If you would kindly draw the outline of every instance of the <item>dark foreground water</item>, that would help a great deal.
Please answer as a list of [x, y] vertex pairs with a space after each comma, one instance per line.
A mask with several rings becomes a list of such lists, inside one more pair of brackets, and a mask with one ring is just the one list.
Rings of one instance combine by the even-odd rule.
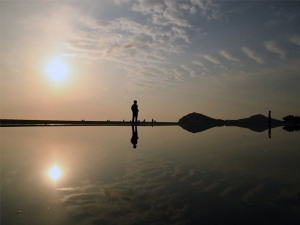
[[29, 127], [25, 128], [1, 128], [1, 225], [19, 224], [42, 225], [71, 224], [224, 224], [300, 224], [300, 132], [288, 132], [279, 127], [272, 130], [272, 138], [268, 138], [268, 131], [258, 133], [247, 129], [232, 127], [222, 127], [210, 129], [200, 133], [192, 134], [179, 127], [138, 127], [138, 138], [137, 148], [133, 148], [131, 127]]

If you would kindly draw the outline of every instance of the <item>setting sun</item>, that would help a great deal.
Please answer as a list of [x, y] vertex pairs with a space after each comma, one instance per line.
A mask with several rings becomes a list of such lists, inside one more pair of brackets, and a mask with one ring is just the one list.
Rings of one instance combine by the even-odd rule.
[[48, 174], [51, 179], [55, 181], [61, 176], [61, 172], [62, 173], [60, 168], [55, 165], [49, 170], [48, 169]]
[[49, 77], [50, 78], [54, 81], [56, 82], [60, 82], [66, 79], [69, 73], [69, 69], [66, 63], [62, 60], [58, 58], [56, 58], [48, 63], [45, 69], [46, 72]]

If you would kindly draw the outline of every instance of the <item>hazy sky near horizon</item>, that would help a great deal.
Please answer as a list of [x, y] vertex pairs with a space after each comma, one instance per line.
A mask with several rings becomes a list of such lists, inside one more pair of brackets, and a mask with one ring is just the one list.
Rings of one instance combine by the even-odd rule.
[[87, 1], [1, 1], [1, 118], [26, 119], [46, 119], [127, 120], [131, 119], [130, 107], [136, 98], [140, 109], [139, 120], [176, 121], [187, 113], [196, 112], [222, 119], [236, 119], [243, 118], [256, 114], [267, 114], [270, 109], [274, 117], [278, 119], [290, 114], [300, 116], [300, 1], [228, 1], [176, 0], [139, 0]]

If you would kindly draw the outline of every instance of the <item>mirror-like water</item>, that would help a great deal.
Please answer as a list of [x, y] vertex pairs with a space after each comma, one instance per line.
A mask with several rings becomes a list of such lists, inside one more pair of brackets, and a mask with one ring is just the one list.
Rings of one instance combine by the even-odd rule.
[[[268, 131], [257, 133], [246, 129], [234, 127], [219, 127], [195, 134], [190, 133], [177, 127], [138, 127], [138, 133], [132, 132], [132, 127], [47, 127], [1, 128], [1, 224], [17, 224], [177, 224], [300, 224], [300, 143], [299, 132], [290, 133], [278, 128], [272, 130], [272, 139], [268, 135]], [[137, 140], [137, 148], [132, 147]]]

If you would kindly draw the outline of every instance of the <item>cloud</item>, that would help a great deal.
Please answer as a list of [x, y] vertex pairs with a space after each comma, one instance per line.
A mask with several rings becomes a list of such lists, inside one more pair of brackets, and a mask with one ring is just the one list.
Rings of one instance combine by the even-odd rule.
[[257, 197], [257, 195], [259, 195], [262, 191], [264, 187], [264, 184], [258, 184], [257, 186], [249, 190], [242, 198], [244, 201], [248, 201], [253, 198]]
[[290, 41], [292, 42], [290, 43], [296, 44], [300, 46], [300, 36], [296, 36], [292, 37]]
[[262, 64], [264, 63], [264, 60], [262, 56], [258, 53], [257, 53], [250, 49], [246, 47], [243, 47], [242, 50], [248, 57], [256, 61], [257, 63]]
[[217, 183], [212, 184], [202, 189], [204, 190], [201, 191], [208, 192], [209, 192], [217, 188], [217, 187], [221, 184], [217, 182]]
[[180, 9], [189, 10], [191, 6], [188, 4], [179, 4], [179, 7]]
[[202, 57], [211, 62], [215, 64], [221, 64], [219, 60], [212, 56], [208, 55], [202, 55]]
[[71, 187], [57, 188], [57, 190], [62, 192], [66, 192], [81, 191], [79, 192], [84, 191], [84, 192], [86, 191], [95, 189], [97, 187], [94, 185], [84, 185], [86, 186], [75, 187]]
[[195, 77], [195, 72], [190, 68], [184, 65], [181, 65], [181, 69], [182, 68], [187, 71], [189, 72], [190, 76], [191, 77]]
[[198, 65], [202, 67], [204, 67], [204, 64], [202, 62], [198, 61], [192, 61], [192, 63]]
[[166, 0], [136, 0], [138, 1], [133, 1], [132, 0], [133, 4], [131, 9], [134, 11], [139, 12], [145, 15], [151, 15], [153, 24], [157, 24], [163, 26], [168, 26], [166, 25], [174, 24], [180, 27], [191, 27], [188, 22], [187, 20], [183, 19], [183, 15], [184, 15], [183, 11], [190, 7], [189, 6], [188, 4], [178, 4], [177, 1], [173, 0], [172, 1]]
[[227, 188], [219, 193], [220, 198], [221, 197], [224, 197], [230, 194], [238, 188], [234, 187], [231, 187], [231, 186]]
[[200, 14], [208, 19], [208, 20], [213, 19], [217, 19], [221, 18], [220, 10], [219, 9], [219, 5], [213, 2], [208, 0], [209, 1], [197, 0], [190, 0], [191, 4], [195, 7], [196, 6], [199, 8]]
[[[65, 44], [69, 50], [63, 54], [67, 55], [75, 55], [78, 57], [97, 60], [104, 60], [116, 62], [125, 67], [128, 77], [136, 81], [134, 83], [143, 81], [146, 86], [150, 87], [154, 87], [158, 81], [163, 82], [157, 85], [162, 87], [171, 80], [172, 73], [170, 69], [165, 69], [169, 63], [167, 56], [182, 54], [185, 44], [189, 44], [189, 37], [185, 29], [175, 26], [168, 27], [149, 25], [144, 25], [125, 18], [120, 18], [108, 21], [93, 19], [83, 15], [79, 19], [82, 28], [77, 28], [69, 39]], [[194, 76], [193, 72], [191, 72], [190, 76]], [[145, 75], [147, 78], [141, 78]], [[155, 75], [156, 72], [160, 76]]]
[[94, 193], [82, 193], [76, 194], [66, 195], [61, 199], [60, 200], [61, 203], [72, 202], [78, 202], [79, 200], [83, 201], [86, 200], [86, 201], [88, 200], [93, 201], [97, 198], [99, 198], [103, 197], [103, 194], [96, 192]]
[[[179, 76], [172, 75], [171, 69], [161, 69], [167, 68], [171, 65], [170, 56], [183, 54], [188, 48], [187, 47], [191, 44], [190, 37], [194, 31], [199, 32], [199, 29], [194, 30], [190, 19], [201, 16], [207, 18], [217, 18], [219, 6], [211, 1], [186, 0], [182, 1], [174, 0], [114, 0], [114, 3], [119, 6], [126, 7], [135, 12], [141, 13], [141, 16], [146, 20], [135, 21], [124, 15], [112, 20], [97, 19], [89, 15], [79, 15], [73, 23], [80, 26], [75, 26], [69, 40], [64, 43], [68, 50], [63, 53], [65, 56], [80, 57], [90, 60], [99, 61], [109, 61], [117, 63], [126, 70], [126, 77], [134, 79], [133, 83], [142, 82], [148, 87], [153, 87], [157, 80], [163, 82], [158, 85], [162, 87], [173, 79], [179, 81]], [[216, 64], [220, 64], [219, 60], [211, 56], [205, 56], [206, 59]], [[159, 79], [154, 75], [157, 70], [161, 71]], [[189, 69], [190, 77], [195, 76], [195, 71]], [[197, 14], [196, 17], [188, 14]]]
[[185, 30], [177, 27], [172, 27], [172, 29], [174, 32], [174, 37], [176, 38], [180, 38], [184, 40], [185, 40], [186, 43], [190, 43], [189, 38]]
[[231, 55], [231, 54], [224, 50], [220, 51], [220, 54], [227, 59], [233, 61], [239, 61], [239, 59]]
[[140, 12], [145, 15], [148, 14], [159, 13], [163, 13], [163, 9], [165, 5], [164, 2], [164, 0], [141, 0], [137, 1], [133, 4], [132, 9], [133, 11]]
[[66, 187], [64, 188], [57, 188], [57, 190], [62, 191], [75, 191], [78, 189], [71, 187]]
[[118, 5], [131, 2], [133, 0], [113, 0], [115, 3], [116, 4]]
[[181, 16], [178, 12], [168, 9], [166, 9], [163, 14], [164, 18], [168, 21], [173, 24], [175, 24], [181, 27], [188, 27], [189, 25], [188, 21], [181, 18]]
[[189, 13], [192, 14], [196, 14], [197, 12], [196, 6], [195, 8], [194, 6], [190, 8]]
[[188, 4], [181, 4], [180, 3], [179, 8], [185, 10], [189, 12], [189, 14], [193, 14], [197, 13], [197, 8], [194, 6], [192, 6]]
[[184, 30], [178, 28], [174, 28], [171, 30], [161, 27], [157, 27], [140, 24], [125, 18], [121, 18], [104, 23], [105, 26], [101, 25], [105, 22], [98, 23], [100, 21], [90, 21], [93, 19], [85, 20], [81, 20], [86, 22], [85, 25], [89, 28], [95, 29], [94, 32], [85, 31], [84, 29], [75, 31], [74, 35], [73, 35], [69, 44], [76, 48], [79, 48], [84, 51], [98, 51], [98, 53], [106, 53], [102, 56], [112, 55], [119, 56], [124, 53], [134, 53], [136, 56], [141, 49], [144, 55], [150, 55], [155, 58], [162, 53], [180, 53], [181, 46], [176, 43], [177, 39], [182, 39], [188, 42], [188, 37]]
[[287, 51], [288, 50], [286, 50], [281, 47], [274, 41], [268, 41], [270, 42], [265, 42], [265, 44], [264, 45], [267, 50], [273, 53], [275, 53], [279, 54], [281, 59], [285, 59]]
[[192, 69], [190, 72], [190, 77], [195, 77], [196, 76], [194, 71]]

